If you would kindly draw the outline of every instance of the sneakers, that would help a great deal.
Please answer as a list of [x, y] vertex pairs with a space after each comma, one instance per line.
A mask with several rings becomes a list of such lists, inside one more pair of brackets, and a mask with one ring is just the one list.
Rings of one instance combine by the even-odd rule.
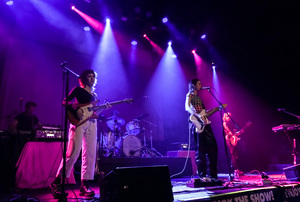
[[83, 186], [80, 188], [80, 192], [79, 195], [82, 196], [91, 197], [95, 196], [95, 192], [91, 190], [90, 190], [88, 186]]
[[[62, 197], [62, 191], [61, 184], [58, 184], [54, 182], [53, 181], [50, 185], [51, 191], [52, 191], [52, 195], [53, 195], [55, 199], [58, 199]], [[68, 194], [69, 193], [65, 193], [66, 197]]]

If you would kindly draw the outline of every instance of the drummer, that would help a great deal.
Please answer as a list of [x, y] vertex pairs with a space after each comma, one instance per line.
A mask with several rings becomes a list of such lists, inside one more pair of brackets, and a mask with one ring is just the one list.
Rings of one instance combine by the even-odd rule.
[[119, 134], [121, 131], [121, 127], [125, 125], [125, 120], [119, 116], [119, 112], [117, 110], [113, 110], [115, 111], [112, 111], [112, 116], [107, 119], [106, 123], [109, 129], [113, 132]]

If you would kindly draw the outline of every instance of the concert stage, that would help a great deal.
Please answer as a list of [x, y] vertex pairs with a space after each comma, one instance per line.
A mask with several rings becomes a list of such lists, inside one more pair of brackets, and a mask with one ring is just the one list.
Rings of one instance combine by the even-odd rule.
[[[258, 202], [277, 201], [300, 201], [300, 182], [291, 182], [286, 179], [284, 173], [276, 174], [270, 174], [264, 173], [263, 175], [255, 173], [257, 174], [247, 174], [240, 176], [239, 180], [228, 181], [228, 174], [219, 174], [219, 179], [222, 179], [223, 182], [221, 186], [209, 186], [193, 187], [194, 183], [192, 177], [173, 178], [170, 180], [172, 187], [172, 193], [175, 202], [192, 201], [211, 201], [215, 202], [230, 201]], [[53, 199], [50, 189], [47, 187], [37, 189], [14, 189], [1, 194], [0, 201], [57, 201], [57, 199]], [[68, 195], [67, 201], [105, 201], [100, 199], [100, 181], [98, 178], [92, 182], [91, 189], [95, 191], [96, 195], [92, 198], [86, 198], [79, 195], [79, 182], [74, 185], [66, 184], [66, 191]], [[142, 202], [151, 201], [156, 202], [161, 200], [153, 200], [153, 196], [162, 195], [148, 183], [149, 178], [142, 176], [140, 172], [136, 172], [136, 176], [131, 176], [136, 179], [140, 178], [140, 181], [136, 184], [142, 189], [149, 189], [154, 190], [149, 193], [149, 190], [145, 190], [148, 194], [141, 197], [139, 193], [136, 193], [131, 201], [137, 201]], [[157, 174], [157, 180], [163, 181], [162, 176], [164, 174]], [[128, 201], [125, 197], [120, 201]], [[156, 174], [155, 174], [150, 177], [155, 178]], [[168, 193], [168, 188], [164, 190]]]

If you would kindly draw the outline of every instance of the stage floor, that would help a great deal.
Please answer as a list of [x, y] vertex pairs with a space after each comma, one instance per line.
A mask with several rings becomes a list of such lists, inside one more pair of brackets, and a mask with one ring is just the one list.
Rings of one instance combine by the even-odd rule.
[[[300, 201], [300, 182], [292, 182], [287, 180], [284, 174], [271, 174], [263, 173], [265, 180], [262, 179], [262, 173], [247, 173], [244, 175], [240, 176], [239, 180], [228, 181], [228, 174], [219, 174], [219, 178], [223, 182], [221, 186], [203, 186], [200, 184], [201, 187], [193, 187], [197, 178], [194, 179], [190, 178], [177, 178], [171, 179], [172, 188], [174, 200], [175, 202], [188, 201], [212, 201], [216, 202], [231, 201], [235, 202], [236, 201], [260, 202], [267, 201]], [[59, 201], [54, 199], [49, 188], [41, 188], [39, 189], [27, 189], [11, 190], [1, 194], [0, 201]], [[100, 201], [100, 196], [99, 181], [96, 180], [91, 183], [91, 189], [95, 191], [96, 195], [92, 198], [88, 198], [79, 196], [79, 183], [72, 185], [66, 185], [66, 191], [68, 194], [67, 201]], [[145, 201], [147, 200], [140, 199], [141, 202]]]

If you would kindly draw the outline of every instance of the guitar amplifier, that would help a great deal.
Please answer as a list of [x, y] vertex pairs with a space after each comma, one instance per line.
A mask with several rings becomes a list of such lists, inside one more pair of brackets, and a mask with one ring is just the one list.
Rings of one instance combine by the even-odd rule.
[[37, 140], [54, 141], [62, 141], [64, 136], [64, 130], [52, 129], [40, 129], [42, 130], [37, 130], [36, 133], [36, 138]]

